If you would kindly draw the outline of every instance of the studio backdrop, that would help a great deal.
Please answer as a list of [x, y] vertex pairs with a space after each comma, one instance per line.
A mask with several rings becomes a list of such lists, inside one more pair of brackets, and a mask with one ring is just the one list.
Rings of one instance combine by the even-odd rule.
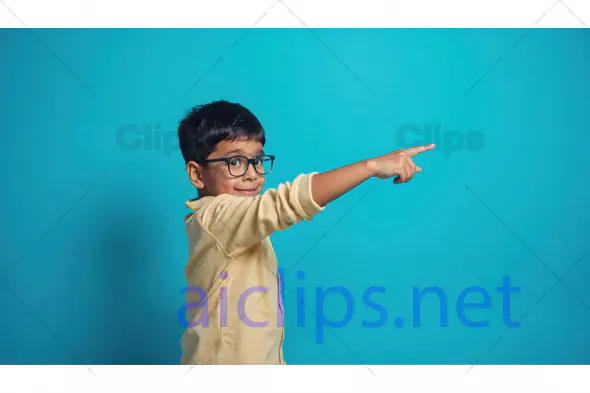
[[409, 184], [395, 185], [389, 180], [372, 179], [330, 205], [312, 220], [271, 236], [278, 257], [286, 310], [284, 351], [287, 364], [590, 364], [590, 132], [590, 34], [588, 30], [454, 29], [197, 29], [193, 30], [69, 29], [17, 29], [0, 31], [1, 216], [0, 281], [0, 364], [179, 364], [183, 322], [179, 315], [184, 302], [184, 267], [189, 253], [182, 219], [189, 212], [183, 202], [197, 195], [187, 178], [176, 135], [178, 122], [192, 106], [220, 99], [243, 104], [259, 118], [268, 135], [265, 151], [278, 157], [266, 188], [294, 179], [298, 174], [324, 171], [409, 146], [436, 142], [436, 149], [415, 158], [423, 169]]

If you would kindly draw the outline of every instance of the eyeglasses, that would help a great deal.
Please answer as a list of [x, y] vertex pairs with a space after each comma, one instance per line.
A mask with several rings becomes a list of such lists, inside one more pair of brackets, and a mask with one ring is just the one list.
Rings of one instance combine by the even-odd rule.
[[204, 163], [219, 162], [224, 162], [228, 165], [228, 170], [231, 176], [238, 177], [243, 176], [247, 171], [250, 164], [252, 164], [255, 170], [258, 174], [263, 175], [270, 173], [273, 167], [275, 156], [271, 155], [260, 155], [250, 159], [248, 157], [239, 155], [226, 158], [207, 159], [203, 161]]

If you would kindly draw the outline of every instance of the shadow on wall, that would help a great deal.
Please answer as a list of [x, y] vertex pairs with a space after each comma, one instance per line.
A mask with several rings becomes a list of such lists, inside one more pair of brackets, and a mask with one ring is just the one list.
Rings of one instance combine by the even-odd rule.
[[159, 309], [158, 297], [164, 289], [158, 282], [157, 268], [162, 266], [163, 260], [158, 257], [158, 248], [162, 248], [160, 231], [163, 226], [158, 224], [145, 195], [135, 196], [127, 194], [108, 201], [96, 217], [96, 230], [93, 235], [97, 237], [91, 263], [96, 278], [94, 292], [101, 298], [92, 303], [100, 304], [100, 320], [90, 328], [86, 340], [97, 340], [88, 359], [94, 364], [108, 364], [139, 365], [162, 364], [166, 356], [161, 350], [165, 348], [160, 341], [164, 335], [161, 329], [166, 329], [166, 324], [171, 325], [175, 322]]

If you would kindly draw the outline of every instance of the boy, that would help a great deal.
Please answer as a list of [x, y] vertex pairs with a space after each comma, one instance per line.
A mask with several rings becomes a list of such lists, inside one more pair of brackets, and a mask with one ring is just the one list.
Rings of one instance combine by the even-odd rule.
[[285, 229], [304, 220], [310, 220], [329, 203], [372, 177], [386, 179], [396, 176], [394, 184], [407, 183], [421, 168], [415, 165], [411, 157], [419, 153], [433, 149], [434, 145], [419, 146], [397, 151], [322, 173], [301, 174], [294, 179], [262, 193], [266, 175], [271, 171], [275, 157], [264, 152], [265, 133], [259, 121], [249, 110], [238, 104], [225, 101], [216, 101], [211, 103], [194, 107], [181, 122], [178, 130], [179, 142], [190, 181], [198, 189], [198, 198], [185, 203], [192, 213], [185, 216], [185, 224], [189, 245], [189, 258], [185, 271], [188, 286], [186, 314], [188, 325], [182, 338], [182, 364], [285, 364], [282, 351], [283, 335], [283, 311], [276, 257], [269, 237], [273, 232]]

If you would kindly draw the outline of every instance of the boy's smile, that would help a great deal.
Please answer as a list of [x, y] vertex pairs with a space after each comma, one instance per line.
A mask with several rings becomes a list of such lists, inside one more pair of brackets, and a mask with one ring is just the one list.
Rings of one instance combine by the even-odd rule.
[[[232, 160], [207, 162], [206, 165], [192, 165], [195, 163], [189, 163], [188, 170], [192, 182], [200, 191], [200, 196], [216, 196], [222, 194], [229, 194], [237, 196], [255, 196], [260, 194], [265, 183], [265, 176], [257, 172], [253, 162], [246, 162], [259, 156], [264, 155], [263, 146], [260, 142], [252, 139], [241, 138], [234, 140], [222, 140], [216, 146], [214, 151], [208, 156], [206, 160], [227, 159], [232, 158]], [[243, 171], [247, 166], [246, 172], [242, 175]]]

